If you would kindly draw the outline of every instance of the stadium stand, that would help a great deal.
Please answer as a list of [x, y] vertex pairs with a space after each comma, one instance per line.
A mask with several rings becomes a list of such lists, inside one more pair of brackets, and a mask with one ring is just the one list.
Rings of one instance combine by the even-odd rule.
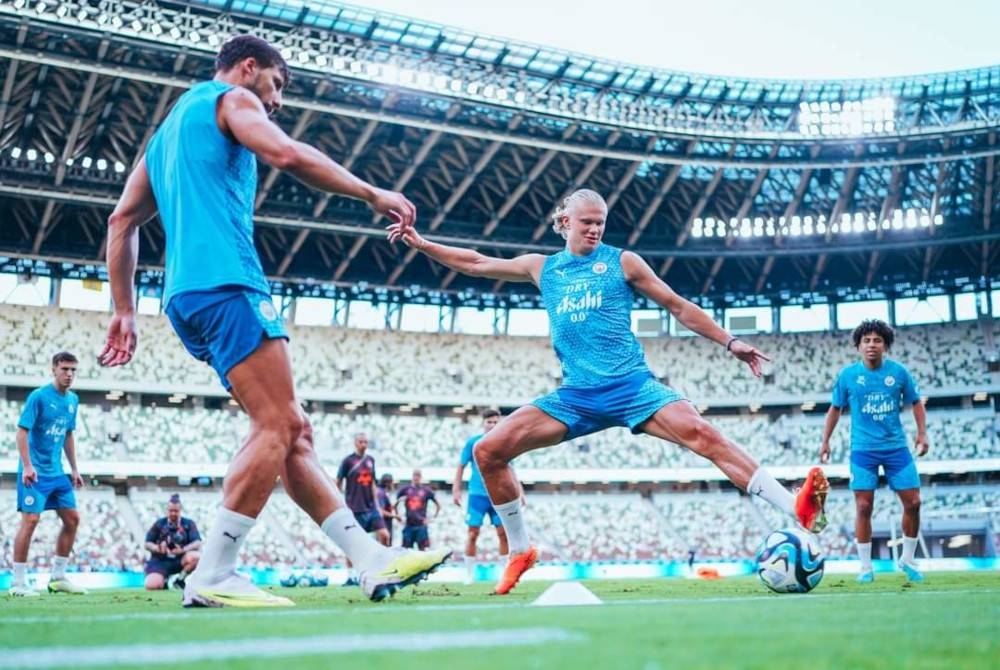
[[[547, 338], [439, 334], [290, 326], [292, 356], [296, 364], [298, 388], [304, 398], [381, 394], [386, 401], [433, 397], [469, 399], [506, 405], [517, 404], [556, 387], [558, 365]], [[131, 364], [111, 371], [92, 364], [101, 346], [107, 315], [97, 312], [0, 305], [0, 343], [6, 354], [0, 372], [6, 378], [37, 378], [47, 374], [49, 356], [57, 349], [73, 350], [83, 360], [78, 377], [113, 389], [129, 383], [145, 385], [147, 391], [197, 389], [212, 394], [220, 393], [212, 369], [188, 357], [164, 317], [140, 317], [140, 351]], [[825, 400], [837, 369], [856, 359], [846, 332], [747, 336], [754, 345], [773, 356], [773, 383], [763, 384], [726, 356], [725, 350], [702, 338], [676, 337], [643, 338], [648, 360], [655, 373], [699, 403], [754, 401], [768, 403], [806, 398]], [[925, 393], [980, 391], [988, 385], [986, 334], [975, 322], [900, 328], [892, 355], [905, 362]]]

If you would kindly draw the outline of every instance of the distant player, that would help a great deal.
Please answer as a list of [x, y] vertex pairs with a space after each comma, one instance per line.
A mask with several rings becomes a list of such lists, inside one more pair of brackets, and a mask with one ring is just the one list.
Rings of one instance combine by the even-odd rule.
[[429, 503], [433, 501], [435, 508], [434, 519], [439, 515], [441, 507], [432, 489], [422, 482], [422, 471], [417, 469], [412, 472], [411, 483], [398, 492], [396, 504], [397, 510], [400, 504], [405, 504], [405, 525], [403, 529], [402, 542], [403, 547], [410, 548], [416, 545], [421, 549], [427, 549], [430, 545], [427, 514]]
[[474, 446], [484, 435], [494, 428], [501, 418], [501, 412], [494, 408], [487, 408], [482, 415], [482, 431], [467, 440], [460, 454], [460, 459], [452, 487], [452, 498], [455, 505], [461, 507], [462, 503], [462, 483], [465, 467], [471, 465], [466, 513], [467, 536], [464, 561], [466, 573], [465, 583], [470, 584], [474, 581], [478, 536], [484, 520], [489, 515], [491, 525], [495, 528], [499, 543], [499, 554], [502, 562], [506, 563], [508, 556], [508, 545], [507, 536], [500, 518], [492, 504], [473, 455]]
[[396, 488], [393, 476], [387, 473], [381, 476], [379, 482], [377, 489], [377, 504], [382, 514], [383, 518], [389, 537], [389, 545], [391, 546], [393, 542], [393, 521], [402, 521], [402, 517], [396, 512], [392, 498]]
[[[373, 457], [366, 453], [370, 441], [365, 433], [359, 432], [354, 435], [355, 451], [344, 458], [338, 470], [336, 483], [338, 488], [343, 491], [346, 502], [360, 528], [366, 533], [374, 534], [377, 541], [384, 546], [389, 546], [390, 538], [381, 509], [377, 502], [377, 492], [375, 462]], [[346, 586], [359, 585], [359, 577], [354, 571], [353, 564], [349, 556], [347, 562], [349, 574]]]
[[857, 582], [870, 583], [875, 579], [871, 558], [871, 520], [880, 467], [884, 470], [889, 485], [896, 493], [903, 507], [902, 526], [902, 550], [899, 566], [910, 581], [923, 581], [915, 562], [915, 550], [918, 543], [920, 520], [920, 481], [900, 418], [904, 402], [911, 404], [917, 428], [915, 447], [918, 456], [926, 455], [930, 447], [926, 432], [926, 411], [915, 383], [907, 369], [901, 364], [886, 357], [894, 341], [894, 330], [882, 320], [865, 320], [852, 332], [852, 342], [861, 355], [861, 360], [844, 368], [837, 377], [825, 423], [820, 451], [820, 462], [829, 463], [831, 452], [829, 441], [845, 408], [849, 408], [851, 421], [850, 487], [854, 492], [856, 504], [856, 540], [861, 568]]
[[178, 589], [185, 586], [187, 577], [197, 568], [202, 543], [201, 536], [195, 520], [181, 516], [182, 506], [179, 494], [172, 494], [166, 505], [166, 515], [156, 520], [147, 532], [145, 539], [145, 549], [151, 553], [146, 564], [144, 586], [146, 590], [158, 590], [167, 588], [168, 579], [177, 574], [173, 585]]
[[508, 464], [520, 454], [614, 426], [622, 426], [680, 444], [713, 462], [734, 484], [796, 517], [805, 528], [817, 532], [826, 524], [823, 508], [828, 484], [820, 468], [811, 469], [797, 499], [747, 453], [709, 424], [681, 394], [659, 382], [648, 368], [641, 345], [631, 330], [631, 310], [637, 291], [665, 309], [682, 325], [722, 346], [760, 377], [762, 363], [770, 359], [753, 347], [730, 335], [694, 304], [675, 293], [637, 254], [601, 243], [608, 213], [604, 199], [592, 190], [578, 190], [566, 197], [552, 217], [554, 229], [566, 240], [565, 249], [549, 256], [531, 253], [508, 259], [489, 257], [469, 249], [429, 242], [411, 227], [395, 224], [388, 226], [390, 241], [400, 240], [456, 272], [478, 277], [534, 283], [540, 290], [550, 320], [553, 345], [562, 364], [563, 380], [561, 388], [515, 411], [481, 439], [473, 451], [494, 508], [500, 515], [510, 541], [510, 560], [494, 592], [506, 595], [537, 559], [537, 550], [531, 543], [521, 510], [518, 482]]
[[250, 434], [226, 470], [222, 503], [206, 537], [198, 568], [187, 581], [183, 601], [186, 606], [268, 607], [293, 605], [291, 601], [260, 589], [236, 572], [238, 553], [280, 478], [289, 495], [360, 569], [362, 586], [369, 599], [382, 600], [398, 588], [421, 579], [447, 559], [447, 552], [394, 552], [382, 547], [361, 530], [316, 456], [311, 425], [296, 397], [286, 330], [271, 300], [270, 286], [255, 247], [253, 218], [257, 191], [258, 159], [321, 191], [362, 200], [376, 213], [408, 226], [415, 219], [415, 206], [401, 193], [378, 188], [362, 180], [312, 146], [296, 141], [269, 118], [280, 109], [291, 73], [279, 50], [253, 35], [237, 35], [223, 44], [217, 56], [213, 80], [195, 83], [180, 96], [151, 139], [108, 221], [107, 263], [114, 308], [100, 360], [104, 366], [124, 365], [133, 358], [137, 342], [134, 279], [138, 256], [139, 228], [158, 213], [166, 241], [163, 309], [189, 354], [213, 366], [224, 386], [250, 417]]
[[[17, 509], [21, 514], [21, 522], [14, 541], [12, 583], [8, 594], [18, 597], [38, 597], [39, 593], [26, 583], [28, 553], [32, 538], [43, 511], [54, 510], [63, 524], [57, 539], [48, 589], [51, 593], [85, 594], [86, 590], [72, 583], [65, 574], [80, 520], [74, 489], [83, 486], [76, 459], [74, 435], [79, 399], [70, 389], [77, 370], [77, 358], [69, 352], [59, 352], [52, 357], [52, 383], [32, 391], [28, 396], [17, 424], [16, 440], [19, 456], [17, 480]], [[65, 474], [62, 463], [63, 452], [70, 466], [70, 475]]]

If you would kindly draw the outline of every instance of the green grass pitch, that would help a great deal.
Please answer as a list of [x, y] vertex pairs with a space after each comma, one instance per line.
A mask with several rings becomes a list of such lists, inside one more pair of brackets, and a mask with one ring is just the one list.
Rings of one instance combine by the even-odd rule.
[[179, 606], [179, 591], [150, 593], [137, 590], [97, 591], [85, 596], [43, 596], [32, 601], [0, 596], [0, 667], [268, 668], [460, 669], [518, 668], [634, 668], [642, 670], [677, 668], [803, 668], [1000, 668], [1000, 573], [930, 573], [923, 584], [907, 584], [901, 575], [878, 575], [874, 585], [859, 586], [847, 575], [828, 575], [812, 594], [770, 595], [752, 577], [707, 581], [682, 579], [589, 581], [584, 584], [605, 602], [602, 606], [528, 607], [549, 583], [524, 582], [507, 598], [488, 596], [489, 585], [424, 584], [404, 591], [388, 602], [366, 602], [357, 588], [276, 589], [297, 601], [297, 608], [262, 610], [185, 610]]

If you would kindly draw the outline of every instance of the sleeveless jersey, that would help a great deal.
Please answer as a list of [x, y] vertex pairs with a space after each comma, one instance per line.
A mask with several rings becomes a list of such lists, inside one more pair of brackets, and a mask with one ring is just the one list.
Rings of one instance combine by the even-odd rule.
[[147, 169], [166, 238], [165, 288], [162, 303], [167, 306], [172, 296], [189, 291], [206, 290], [228, 285], [247, 287], [269, 295], [270, 289], [253, 242], [253, 214], [257, 180], [256, 156], [243, 146], [228, 139], [217, 126], [216, 113], [218, 99], [235, 86], [224, 82], [206, 81], [195, 85], [179, 99], [148, 145], [146, 156]]
[[574, 256], [565, 249], [548, 257], [544, 263], [539, 282], [544, 305], [549, 316], [553, 346], [562, 366], [563, 387], [588, 388], [603, 386], [635, 373], [648, 370], [643, 350], [631, 329], [631, 311], [635, 292], [627, 282], [620, 261], [623, 250], [601, 243], [590, 255]]

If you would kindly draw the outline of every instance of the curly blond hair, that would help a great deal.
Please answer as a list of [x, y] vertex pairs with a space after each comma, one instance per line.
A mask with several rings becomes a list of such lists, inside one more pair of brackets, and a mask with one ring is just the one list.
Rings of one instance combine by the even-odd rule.
[[607, 204], [603, 197], [595, 191], [588, 189], [578, 189], [563, 199], [561, 203], [551, 216], [553, 230], [565, 239], [568, 233], [568, 223], [564, 220], [568, 215], [569, 210], [577, 203], [587, 202], [593, 204], [600, 204], [607, 212]]

